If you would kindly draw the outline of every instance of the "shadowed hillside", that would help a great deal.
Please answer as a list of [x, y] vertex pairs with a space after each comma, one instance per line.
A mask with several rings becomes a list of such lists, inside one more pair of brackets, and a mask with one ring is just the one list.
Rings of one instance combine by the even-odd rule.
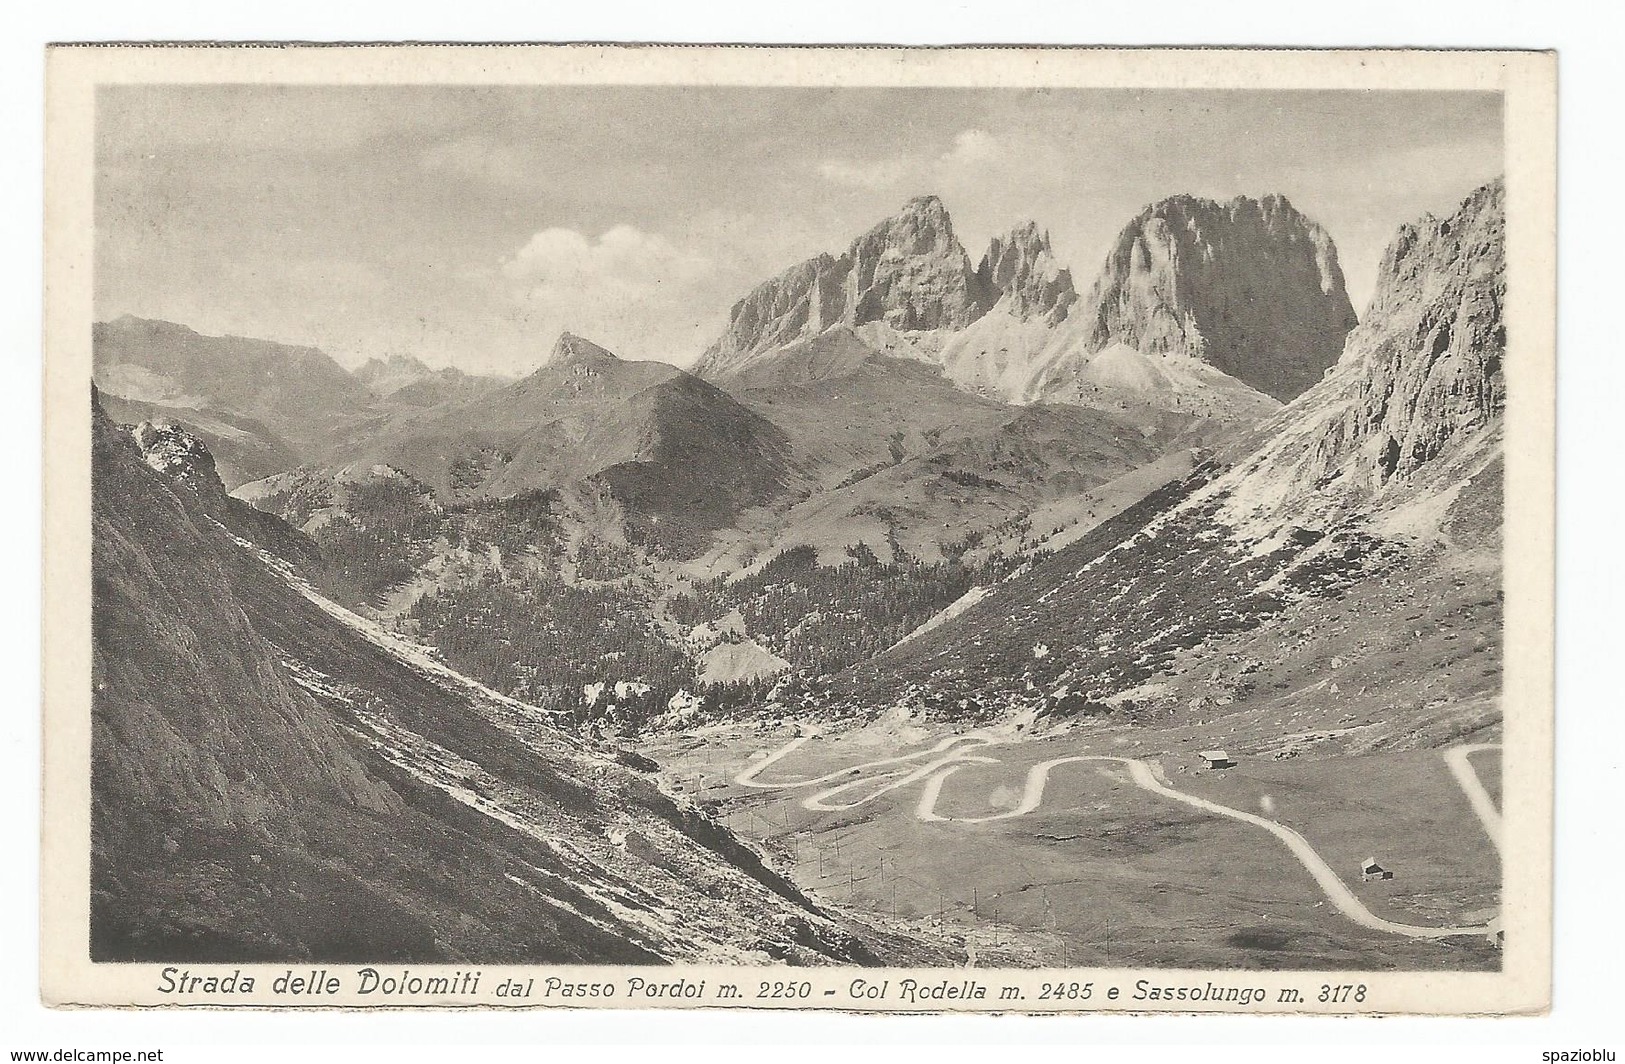
[[535, 709], [488, 693], [310, 591], [284, 562], [235, 537], [221, 524], [223, 492], [201, 445], [171, 430], [148, 433], [146, 455], [97, 408], [94, 413], [93, 955], [100, 960], [471, 960], [486, 962], [874, 961], [876, 946], [826, 918], [730, 834], [642, 774], [564, 737]]

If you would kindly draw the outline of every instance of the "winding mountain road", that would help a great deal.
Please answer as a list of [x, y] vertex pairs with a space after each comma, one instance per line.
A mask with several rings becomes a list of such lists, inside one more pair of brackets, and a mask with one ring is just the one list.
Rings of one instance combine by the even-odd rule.
[[[914, 815], [923, 822], [976, 824], [1018, 818], [1040, 809], [1051, 772], [1064, 765], [1091, 762], [1123, 765], [1138, 787], [1213, 815], [1252, 824], [1279, 839], [1314, 879], [1328, 901], [1347, 918], [1364, 928], [1422, 940], [1489, 934], [1489, 925], [1437, 926], [1404, 924], [1388, 920], [1370, 911], [1301, 834], [1276, 821], [1183, 792], [1160, 780], [1152, 766], [1142, 759], [1103, 755], [1080, 755], [1055, 758], [1030, 767], [1020, 799], [1012, 808], [984, 816], [955, 817], [938, 814], [935, 808], [947, 779], [967, 764], [998, 764], [999, 760], [972, 751], [1009, 741], [982, 732], [948, 738], [928, 749], [851, 766], [810, 779], [765, 783], [758, 779], [762, 771], [795, 751], [814, 736], [800, 736], [734, 777], [737, 784], [760, 789], [794, 789], [843, 780], [802, 801], [804, 809], [834, 811], [854, 809], [886, 793], [925, 780]], [[1499, 748], [1499, 744], [1475, 744], [1448, 749], [1441, 754], [1494, 845], [1500, 851], [1501, 815], [1467, 758], [1474, 752]], [[852, 802], [832, 804], [830, 799], [844, 792], [878, 781], [888, 781]], [[910, 770], [895, 767], [937, 754], [942, 754]], [[886, 768], [877, 776], [864, 773], [873, 768]]]
[[1472, 744], [1452, 748], [1444, 752], [1444, 759], [1498, 852], [1502, 851], [1502, 815], [1468, 760], [1470, 755], [1483, 750], [1500, 749], [1500, 744]]

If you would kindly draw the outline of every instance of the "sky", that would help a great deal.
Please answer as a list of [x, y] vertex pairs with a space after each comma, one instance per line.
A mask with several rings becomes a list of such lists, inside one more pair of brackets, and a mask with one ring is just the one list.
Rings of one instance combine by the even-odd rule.
[[645, 87], [253, 86], [109, 86], [97, 97], [96, 317], [130, 314], [184, 323], [203, 333], [243, 335], [320, 347], [346, 366], [397, 353], [474, 372], [525, 374], [543, 363], [560, 331], [575, 331], [624, 357], [692, 364], [723, 328], [732, 304], [762, 280], [822, 251], [835, 252], [917, 194], [939, 194], [974, 261], [992, 237], [1030, 219], [1049, 230], [1057, 256], [1087, 289], [1120, 228], [1149, 203], [1180, 192], [1221, 199], [1280, 192], [1333, 235], [1357, 312], [1368, 302], [1383, 249], [1403, 222], [1450, 211], [1473, 189], [1502, 171], [1501, 97], [1489, 93]]

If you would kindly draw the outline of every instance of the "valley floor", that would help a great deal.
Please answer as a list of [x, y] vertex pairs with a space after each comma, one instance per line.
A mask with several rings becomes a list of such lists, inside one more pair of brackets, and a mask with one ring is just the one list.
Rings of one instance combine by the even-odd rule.
[[[1501, 955], [1485, 934], [1499, 900], [1499, 748], [1492, 735], [1455, 747], [1278, 760], [1242, 756], [1232, 768], [1208, 769], [1196, 754], [1213, 746], [1212, 725], [1152, 727], [1100, 724], [1036, 735], [1024, 721], [982, 730], [917, 725], [893, 718], [839, 734], [820, 734], [809, 725], [716, 727], [647, 743], [643, 751], [663, 764], [668, 783], [715, 809], [740, 836], [758, 841], [774, 863], [804, 890], [830, 904], [965, 937], [984, 959], [1043, 966], [1131, 965], [1230, 968], [1494, 970]], [[1395, 878], [1361, 882], [1360, 868], [1373, 857]]]

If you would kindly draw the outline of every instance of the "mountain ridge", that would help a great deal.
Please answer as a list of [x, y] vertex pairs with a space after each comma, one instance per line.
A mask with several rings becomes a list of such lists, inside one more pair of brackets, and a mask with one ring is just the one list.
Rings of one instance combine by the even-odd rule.
[[[1003, 582], [959, 613], [832, 682], [833, 705], [904, 704], [930, 715], [951, 716], [972, 704], [1002, 716], [1024, 708], [1060, 718], [1079, 714], [1162, 720], [1194, 711], [1221, 715], [1237, 699], [1362, 661], [1339, 681], [1348, 691], [1326, 703], [1340, 712], [1371, 715], [1376, 730], [1361, 742], [1405, 745], [1473, 732], [1498, 720], [1499, 646], [1479, 633], [1470, 646], [1457, 640], [1462, 619], [1499, 616], [1501, 353], [1504, 347], [1504, 206], [1498, 181], [1470, 195], [1451, 216], [1404, 227], [1389, 248], [1369, 315], [1328, 377], [1219, 456]], [[1297, 625], [1324, 633], [1287, 639]], [[999, 677], [997, 692], [978, 678]]]
[[304, 458], [316, 457], [369, 416], [375, 399], [363, 384], [319, 348], [228, 335], [210, 336], [176, 323], [126, 316], [92, 325], [94, 375], [100, 390], [135, 400], [173, 407], [219, 410], [260, 421]]
[[628, 765], [562, 734], [547, 715], [479, 688], [314, 593], [283, 563], [226, 531], [214, 516], [224, 495], [203, 445], [171, 430], [146, 430], [147, 452], [103, 415], [92, 396], [95, 550], [91, 951], [96, 960], [609, 963], [715, 962], [876, 963], [875, 947], [813, 905], [729, 832]]
[[926, 195], [909, 200], [900, 211], [878, 222], [854, 240], [839, 257], [824, 253], [791, 267], [759, 285], [734, 305], [726, 331], [703, 353], [696, 372], [707, 379], [717, 379], [748, 365], [753, 356], [793, 341], [808, 339], [835, 324], [859, 326], [878, 321], [903, 331], [964, 327], [986, 310], [977, 271], [954, 232], [951, 219], [938, 196]]
[[[1055, 256], [1047, 233], [1030, 219], [993, 238], [971, 276], [945, 207], [937, 197], [919, 197], [860, 237], [839, 257], [823, 253], [764, 281], [734, 305], [726, 331], [704, 352], [697, 373], [724, 384], [819, 336], [842, 329], [883, 354], [919, 359], [940, 366], [948, 379], [968, 391], [1019, 404], [1044, 400], [1119, 409], [1162, 401], [1119, 384], [1103, 383], [1087, 368], [1095, 355], [1119, 345], [1148, 359], [1176, 356], [1213, 367], [1214, 374], [1175, 371], [1196, 393], [1179, 401], [1182, 409], [1243, 423], [1273, 410], [1263, 397], [1283, 402], [1307, 388], [1334, 362], [1354, 319], [1331, 237], [1281, 195], [1238, 196], [1224, 204], [1183, 194], [1148, 205], [1122, 229], [1085, 298]], [[889, 263], [894, 283], [870, 285], [871, 262]]]

